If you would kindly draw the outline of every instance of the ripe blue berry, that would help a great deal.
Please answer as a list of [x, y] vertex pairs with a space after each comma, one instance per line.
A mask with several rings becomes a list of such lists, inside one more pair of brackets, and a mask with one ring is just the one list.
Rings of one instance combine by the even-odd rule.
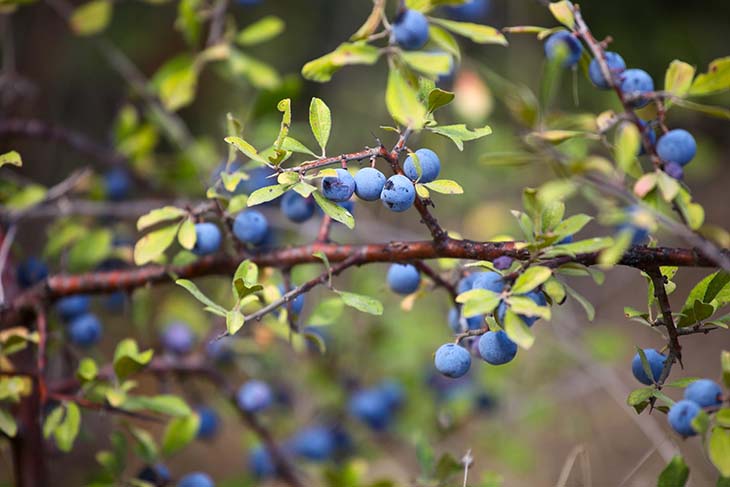
[[646, 385], [651, 385], [660, 379], [666, 357], [654, 349], [643, 349], [652, 374], [652, 378], [649, 378], [644, 371], [640, 355], [637, 352], [632, 361], [632, 371], [635, 378], [640, 382]]
[[312, 197], [304, 197], [294, 191], [289, 191], [283, 195], [281, 203], [281, 208], [284, 215], [291, 221], [297, 223], [301, 223], [310, 219], [314, 214], [316, 207], [316, 205]]
[[248, 463], [250, 469], [257, 478], [265, 478], [274, 476], [276, 473], [276, 467], [271, 456], [266, 448], [262, 446], [260, 446], [253, 449], [250, 453]]
[[448, 343], [443, 345], [436, 351], [434, 361], [436, 369], [442, 374], [448, 377], [455, 378], [461, 377], [468, 372], [471, 364], [471, 355], [466, 349], [453, 343]]
[[415, 200], [416, 194], [414, 185], [407, 177], [397, 174], [389, 178], [386, 182], [381, 193], [380, 198], [385, 206], [395, 212], [403, 212], [410, 208]]
[[[606, 51], [605, 54], [605, 59], [613, 79], [614, 80], [618, 79], [618, 77], [626, 68], [625, 60], [616, 52]], [[611, 85], [609, 82], [604, 76], [598, 61], [595, 57], [589, 65], [589, 77], [593, 84], [602, 89], [610, 89]]]
[[692, 421], [699, 413], [701, 409], [699, 405], [692, 401], [686, 400], [682, 400], [675, 403], [670, 409], [667, 417], [670, 425], [676, 432], [685, 437], [695, 436], [697, 433], [692, 426]]
[[460, 313], [457, 307], [455, 307], [450, 310], [448, 319], [450, 328], [455, 334], [463, 332], [467, 329], [472, 330], [478, 329], [482, 327], [484, 323], [484, 315], [479, 315], [467, 318], [465, 318], [466, 328], [462, 327], [462, 322]]
[[631, 206], [626, 208], [626, 221], [617, 227], [617, 232], [622, 232], [627, 231], [631, 232], [632, 238], [631, 245], [642, 245], [649, 239], [649, 228], [647, 228], [646, 224], [640, 216], [643, 210], [637, 206]]
[[414, 181], [418, 180], [423, 183], [427, 183], [436, 179], [439, 175], [441, 166], [439, 158], [437, 154], [429, 149], [423, 148], [417, 150], [415, 153], [418, 158], [421, 169], [421, 176], [419, 180], [418, 173], [412, 156], [408, 156], [404, 163], [403, 169], [407, 177]]
[[354, 179], [346, 169], [338, 168], [336, 170], [337, 176], [327, 176], [322, 179], [322, 194], [329, 200], [337, 202], [343, 202], [349, 200], [354, 193], [356, 184]]
[[582, 52], [582, 46], [579, 40], [572, 34], [566, 31], [559, 31], [549, 37], [545, 43], [544, 47], [546, 55], [550, 60], [555, 59], [559, 56], [565, 56], [561, 58], [563, 67], [571, 67], [576, 65], [580, 59]]
[[48, 267], [40, 260], [34, 257], [30, 257], [19, 265], [17, 271], [17, 281], [21, 288], [27, 288], [45, 279], [48, 275]]
[[496, 269], [501, 270], [505, 270], [510, 268], [512, 264], [513, 260], [510, 256], [501, 256], [493, 260], [493, 264]]
[[478, 22], [485, 19], [490, 9], [490, 0], [468, 0], [464, 3], [457, 6], [449, 6], [444, 8], [445, 13], [454, 20], [465, 22]]
[[289, 445], [291, 449], [296, 455], [309, 460], [320, 462], [329, 459], [333, 454], [336, 447], [331, 430], [322, 426], [312, 426], [304, 429], [300, 431], [290, 440]]
[[[656, 134], [652, 125], [640, 119], [640, 128], [641, 132], [646, 133], [652, 145], [656, 145]], [[644, 155], [648, 150], [644, 142], [644, 138], [642, 134], [638, 155]]]
[[262, 213], [256, 210], [247, 210], [238, 214], [234, 220], [233, 229], [234, 236], [241, 242], [256, 245], [261, 244], [267, 236], [269, 229], [268, 221]]
[[429, 26], [426, 17], [418, 11], [408, 9], [401, 12], [396, 18], [392, 28], [394, 38], [396, 43], [406, 50], [417, 50], [424, 46], [428, 40], [429, 34]]
[[354, 393], [351, 397], [348, 403], [348, 409], [349, 413], [372, 429], [378, 431], [385, 430], [389, 425], [392, 419], [392, 407], [386, 395], [381, 391], [377, 389], [364, 389]]
[[199, 417], [199, 424], [197, 434], [197, 438], [202, 439], [210, 439], [216, 435], [220, 421], [215, 410], [206, 406], [201, 406], [195, 409]]
[[387, 281], [389, 286], [392, 291], [398, 294], [405, 295], [411, 294], [417, 290], [420, 284], [420, 273], [415, 266], [408, 264], [392, 264], [389, 269], [387, 275]]
[[56, 303], [56, 308], [62, 320], [69, 321], [74, 318], [85, 313], [89, 310], [90, 300], [89, 295], [73, 295], [61, 299]]
[[150, 483], [158, 487], [167, 485], [171, 480], [171, 475], [167, 466], [162, 463], [158, 463], [154, 465], [149, 465], [145, 467], [138, 473], [137, 478]]
[[387, 379], [380, 383], [376, 388], [383, 396], [389, 408], [394, 410], [399, 408], [403, 403], [405, 394], [402, 385], [398, 382], [391, 379]]
[[108, 198], [113, 201], [119, 201], [125, 199], [128, 195], [131, 189], [132, 183], [131, 179], [127, 171], [123, 168], [113, 168], [104, 175], [104, 181], [105, 191]]
[[640, 96], [641, 94], [654, 91], [654, 85], [653, 80], [649, 74], [643, 70], [639, 69], [628, 69], [621, 74], [620, 78], [621, 82], [620, 89], [626, 96], [631, 98], [630, 105], [636, 108], [643, 107], [649, 103], [649, 99]]
[[461, 294], [473, 288], [474, 282], [479, 276], [480, 273], [471, 273], [462, 278], [457, 284], [457, 294]]
[[509, 362], [514, 359], [517, 353], [517, 346], [507, 335], [503, 330], [497, 331], [490, 331], [481, 336], [478, 343], [478, 351], [483, 360], [492, 365], [501, 365]]
[[722, 390], [716, 382], [708, 379], [700, 379], [690, 384], [684, 391], [684, 399], [692, 401], [696, 403], [701, 407], [716, 407], [722, 405]]
[[187, 324], [180, 322], [173, 322], [165, 328], [161, 335], [161, 340], [163, 348], [168, 352], [177, 355], [184, 355], [189, 353], [193, 348], [195, 341], [195, 336], [190, 328]]
[[665, 164], [663, 169], [666, 174], [673, 178], [678, 180], [682, 180], [684, 176], [684, 171], [681, 165], [674, 163]]
[[208, 222], [195, 224], [196, 241], [194, 246], [192, 252], [199, 256], [209, 255], [219, 250], [221, 244], [222, 238], [220, 230], [215, 224]]
[[271, 389], [265, 382], [257, 380], [250, 380], [242, 385], [239, 389], [236, 396], [238, 405], [241, 410], [252, 413], [261, 411], [269, 407], [273, 401], [273, 395]]
[[74, 343], [82, 347], [89, 347], [99, 342], [101, 338], [102, 328], [100, 321], [94, 314], [88, 313], [75, 317], [70, 323], [68, 329], [70, 340]]
[[664, 161], [668, 163], [675, 163], [683, 166], [689, 163], [696, 155], [697, 147], [694, 137], [687, 131], [683, 129], [675, 129], [669, 131], [660, 138], [656, 147], [658, 156]]
[[360, 199], [367, 201], [373, 201], [379, 199], [381, 192], [386, 181], [386, 179], [382, 172], [372, 167], [366, 167], [359, 170], [354, 177], [356, 186], [355, 193]]
[[212, 479], [208, 474], [201, 472], [194, 472], [189, 474], [188, 474], [181, 478], [176, 487], [216, 487]]
[[475, 280], [474, 279], [472, 289], [483, 289], [491, 291], [495, 293], [501, 293], [504, 288], [504, 283], [501, 274], [491, 271], [477, 273]]
[[[305, 300], [304, 294], [300, 294], [291, 301], [289, 306], [290, 306], [292, 312], [296, 315], [300, 314], [304, 308]], [[279, 291], [282, 296], [287, 292], [282, 283], [279, 287]], [[286, 305], [282, 306], [286, 309]]]

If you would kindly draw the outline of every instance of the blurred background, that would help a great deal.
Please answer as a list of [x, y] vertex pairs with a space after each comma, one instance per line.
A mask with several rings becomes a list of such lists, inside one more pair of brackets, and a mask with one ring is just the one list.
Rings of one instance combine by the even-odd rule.
[[[627, 393], [638, 386], [629, 368], [636, 347], [661, 347], [659, 335], [624, 317], [623, 307], [646, 308], [646, 280], [632, 269], [612, 269], [601, 286], [586, 277], [569, 279], [597, 308], [593, 323], [573, 300], [554, 310], [552, 321], [536, 325], [537, 345], [506, 366], [492, 367], [475, 361], [467, 381], [433, 380], [432, 352], [452, 336], [447, 323], [449, 296], [442, 290], [424, 289], [415, 299], [403, 300], [389, 292], [384, 280], [387, 265], [371, 265], [346, 272], [336, 287], [379, 297], [386, 306], [382, 316], [374, 317], [347, 309], [326, 331], [327, 352], [296, 351], [267, 331], [266, 322], [248, 326], [243, 338], [235, 340], [236, 366], [224, 370], [233, 384], [249, 375], [268, 379], [283, 397], [265, 421], [282, 441], [304, 425], [332, 421], [344, 423], [356, 448], [348, 466], [370, 481], [394, 478], [394, 485], [428, 485], [417, 481], [429, 449], [459, 458], [471, 451], [470, 485], [651, 485], [674, 452], [681, 451], [691, 467], [690, 485], [712, 485], [716, 474], [695, 437], [684, 442], [671, 432], [662, 413], [636, 415], [626, 404]], [[226, 112], [243, 121], [245, 139], [262, 148], [276, 136], [281, 118], [275, 103], [291, 96], [294, 119], [291, 135], [314, 147], [306, 121], [310, 97], [320, 97], [331, 107], [334, 124], [328, 150], [332, 154], [356, 151], [381, 139], [389, 146], [394, 136], [378, 127], [391, 124], [383, 101], [387, 70], [383, 59], [376, 67], [345, 67], [326, 85], [305, 81], [299, 74], [302, 64], [334, 49], [358, 28], [371, 9], [370, 0], [265, 0], [260, 6], [231, 5], [239, 28], [272, 13], [286, 22], [284, 34], [247, 52], [279, 73], [266, 89], [256, 89], [248, 78], [212, 65], [199, 78], [195, 101], [178, 112], [195, 139], [195, 147], [183, 155], [163, 139], [137, 165], [151, 183], [149, 188], [135, 183], [131, 198], [204, 198], [210, 175], [226, 156]], [[437, 116], [441, 122], [467, 122], [472, 127], [490, 124], [494, 133], [459, 150], [448, 140], [436, 135], [415, 136], [408, 146], [432, 148], [442, 159], [441, 177], [458, 181], [465, 189], [463, 196], [435, 196], [435, 215], [448, 230], [477, 241], [519, 233], [510, 209], [521, 209], [521, 188], [538, 185], [555, 175], [550, 166], [537, 163], [506, 165], [487, 155], [519, 149], [524, 129], [514, 123], [490, 84], [485, 68], [537, 92], [544, 58], [542, 44], [531, 35], [511, 35], [509, 48], [477, 45], [460, 40], [465, 57], [454, 82], [457, 100]], [[94, 38], [75, 37], [50, 5], [38, 2], [3, 18], [3, 63], [14, 51], [16, 72], [26, 81], [23, 92], [0, 106], [0, 119], [36, 119], [82, 133], [103, 147], [118, 145], [119, 113], [126, 106], [138, 106], [139, 99], [102, 55]], [[611, 49], [620, 52], [629, 66], [648, 70], [660, 87], [669, 62], [678, 58], [704, 71], [711, 60], [728, 54], [730, 7], [726, 1], [682, 2], [584, 1], [583, 14], [597, 37], [612, 36]], [[217, 410], [224, 425], [214, 439], [196, 442], [166, 461], [172, 471], [206, 470], [223, 485], [278, 485], [276, 480], [253, 480], [246, 459], [255, 441], [229, 405], [201, 380], [145, 380], [142, 387], [183, 393], [192, 403], [206, 403]], [[102, 346], [93, 352], [99, 363], [107, 362], [118, 340], [133, 333], [144, 347], [159, 347], [159, 329], [172, 320], [183, 319], [196, 331], [201, 351], [212, 331], [224, 329], [181, 289], [166, 286], [139, 290], [116, 311], [108, 311], [103, 297], [94, 299], [106, 331]], [[102, 39], [120, 48], [148, 79], [168, 60], [189, 48], [174, 27], [177, 2], [148, 3], [124, 0], [115, 3], [113, 19]], [[728, 200], [729, 122], [675, 109], [669, 114], [669, 126], [690, 129], [698, 140], [699, 153], [685, 178], [712, 223], [727, 227], [730, 220]], [[12, 173], [50, 187], [74, 170], [89, 165], [101, 175], [109, 168], [55, 141], [8, 136], [0, 140], [0, 153], [13, 148], [22, 154], [25, 167]], [[356, 203], [356, 230], [336, 226], [332, 236], [338, 243], [427, 238], [414, 211], [395, 215], [377, 203]], [[400, 381], [406, 391], [403, 407], [389, 431], [375, 434], [343, 413], [348, 392], [387, 379]], [[72, 454], [53, 453], [52, 472], [65, 485], [82, 485], [94, 475], [96, 450], [108, 447], [112, 416], [85, 412], [83, 431]], [[730, 343], [723, 332], [708, 337], [697, 335], [684, 338], [685, 370], [675, 367], [672, 378], [699, 376], [719, 379], [719, 352]], [[564, 76], [555, 107], [565, 112], [595, 114], [618, 106], [614, 94], [595, 90], [582, 74]], [[527, 0], [493, 0], [486, 23], [498, 27], [517, 25], [555, 26], [555, 22], [541, 3]], [[39, 217], [19, 228], [17, 259], [41, 254], [53, 221]], [[274, 208], [266, 208], [282, 245], [307, 242], [317, 233], [317, 220], [295, 227]], [[83, 221], [111, 228], [127, 253], [136, 236], [132, 214], [127, 218]], [[680, 306], [691, 286], [710, 271], [681, 269], [675, 280], [679, 287], [670, 298]], [[230, 287], [226, 279], [206, 278], [200, 284], [212, 295], [224, 295]], [[302, 325], [316, 304], [332, 294], [320, 288], [307, 295]], [[0, 482], [11, 485], [9, 449], [2, 443]], [[576, 197], [568, 201], [568, 214], [594, 211], [586, 201]], [[295, 283], [321, 272], [317, 265], [295, 269]], [[300, 462], [312, 479], [321, 479], [322, 465]], [[580, 236], [605, 235], [609, 230], [593, 222]], [[661, 230], [657, 235], [662, 246], [685, 244]], [[143, 463], [130, 451], [128, 472], [132, 475]], [[85, 191], [97, 198], [99, 181], [92, 179]], [[585, 142], [575, 142], [575, 151], [596, 150]], [[728, 107], [727, 93], [710, 101]], [[64, 270], [64, 259], [52, 260], [54, 270]], [[58, 376], [65, 371], [59, 352]]]

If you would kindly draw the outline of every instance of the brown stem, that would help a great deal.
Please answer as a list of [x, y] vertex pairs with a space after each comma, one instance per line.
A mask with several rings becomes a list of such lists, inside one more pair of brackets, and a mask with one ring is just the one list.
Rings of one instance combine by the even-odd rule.
[[329, 236], [332, 225], [332, 219], [328, 215], [324, 215], [319, 228], [316, 240], [316, 242], [321, 243], [327, 243], [330, 241]]
[[665, 279], [658, 266], [646, 268], [646, 272], [652, 280], [654, 287], [654, 292], [662, 314], [662, 321], [667, 330], [669, 337], [669, 346], [670, 352], [669, 357], [665, 363], [665, 367], [659, 382], [661, 385], [668, 375], [675, 358], [681, 364], [681, 348], [676, 327], [673, 318], [671, 308], [665, 288]]

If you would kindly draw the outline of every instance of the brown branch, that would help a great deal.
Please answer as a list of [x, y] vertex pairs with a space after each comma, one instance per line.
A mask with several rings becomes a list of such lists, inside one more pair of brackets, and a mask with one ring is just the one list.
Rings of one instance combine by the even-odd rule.
[[95, 402], [79, 396], [52, 392], [47, 395], [50, 399], [61, 402], [70, 402], [74, 403], [80, 407], [88, 410], [101, 411], [132, 418], [157, 423], [163, 423], [163, 420], [159, 417], [143, 413], [135, 412], [112, 406], [107, 403], [103, 403]]
[[654, 292], [662, 314], [662, 321], [667, 330], [669, 337], [669, 348], [670, 352], [666, 361], [660, 378], [658, 383], [662, 385], [670, 373], [673, 363], [677, 360], [682, 365], [681, 346], [679, 342], [677, 330], [673, 318], [671, 308], [665, 288], [665, 278], [662, 274], [658, 266], [646, 268], [646, 272], [652, 280], [654, 287]]
[[46, 359], [47, 326], [46, 311], [41, 306], [37, 306], [35, 311], [36, 315], [36, 325], [38, 334], [37, 355], [37, 368], [36, 372], [37, 376], [39, 400], [41, 405], [45, 405], [48, 393], [45, 379]]
[[279, 172], [296, 172], [300, 174], [303, 174], [311, 170], [331, 165], [340, 164], [352, 161], [357, 161], [381, 155], [381, 148], [367, 148], [361, 151], [323, 158], [311, 161], [306, 161], [296, 166], [288, 168], [278, 168]]
[[328, 243], [330, 240], [329, 236], [331, 229], [333, 223], [332, 218], [325, 214], [322, 219], [318, 232], [316, 239], [316, 242], [321, 243]]

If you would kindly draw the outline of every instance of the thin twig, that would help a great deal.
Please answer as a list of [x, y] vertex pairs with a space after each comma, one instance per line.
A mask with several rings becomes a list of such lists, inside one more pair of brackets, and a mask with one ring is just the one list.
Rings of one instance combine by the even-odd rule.
[[4, 286], [2, 277], [4, 274], [6, 264], [8, 260], [10, 249], [14, 241], [17, 230], [17, 225], [11, 224], [4, 236], [2, 243], [0, 246], [0, 307], [5, 303], [5, 297]]

